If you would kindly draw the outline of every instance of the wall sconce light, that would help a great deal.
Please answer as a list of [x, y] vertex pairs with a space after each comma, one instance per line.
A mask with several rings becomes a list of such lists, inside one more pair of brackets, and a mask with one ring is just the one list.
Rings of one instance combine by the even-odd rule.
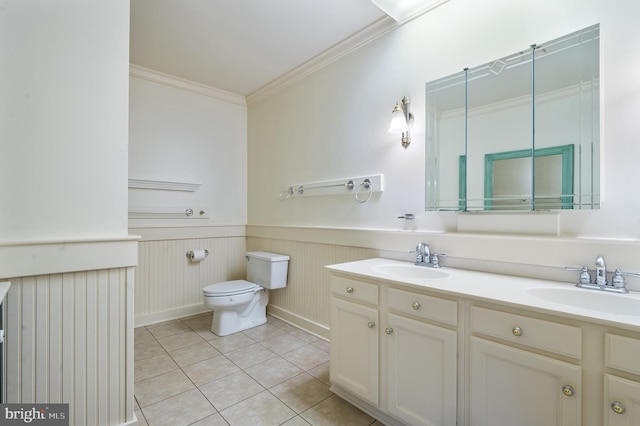
[[402, 147], [407, 148], [411, 141], [409, 130], [413, 123], [414, 119], [413, 114], [410, 113], [409, 109], [410, 101], [407, 97], [403, 97], [402, 101], [398, 101], [392, 111], [392, 117], [391, 124], [389, 128], [389, 133], [401, 133], [401, 137]]

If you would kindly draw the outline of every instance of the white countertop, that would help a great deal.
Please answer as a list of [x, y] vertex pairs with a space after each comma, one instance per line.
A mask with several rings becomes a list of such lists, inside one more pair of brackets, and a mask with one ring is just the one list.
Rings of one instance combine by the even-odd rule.
[[[413, 266], [413, 263], [380, 258], [325, 266], [333, 272], [355, 277], [364, 277], [409, 287], [429, 290], [447, 296], [455, 296], [518, 307], [548, 314], [572, 318], [640, 331], [640, 293], [614, 294], [601, 291], [578, 288], [572, 283], [550, 281], [512, 276], [487, 273], [443, 267], [436, 270], [448, 273], [448, 277], [427, 279], [408, 276], [394, 276], [376, 271], [381, 265], [398, 265], [404, 267], [426, 268], [422, 266]], [[548, 288], [555, 292], [560, 288], [562, 300], [548, 300], [532, 295], [531, 290], [544, 293]], [[581, 303], [584, 296], [589, 303]], [[615, 309], [618, 305], [626, 309]], [[593, 294], [584, 295], [585, 291]]]

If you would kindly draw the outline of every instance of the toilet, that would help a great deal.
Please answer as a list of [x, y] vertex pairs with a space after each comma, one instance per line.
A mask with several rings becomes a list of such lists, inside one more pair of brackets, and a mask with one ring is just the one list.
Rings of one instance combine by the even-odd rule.
[[217, 283], [209, 285], [203, 288], [204, 303], [207, 308], [213, 311], [213, 317], [211, 331], [219, 336], [224, 336], [261, 325], [266, 323], [266, 308], [268, 301], [268, 290], [286, 287], [289, 256], [285, 255], [260, 251], [246, 252], [247, 268], [247, 280], [236, 280]]

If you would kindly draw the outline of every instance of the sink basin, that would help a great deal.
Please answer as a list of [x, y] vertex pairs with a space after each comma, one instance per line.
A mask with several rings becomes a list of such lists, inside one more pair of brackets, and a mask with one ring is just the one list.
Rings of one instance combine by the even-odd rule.
[[412, 265], [379, 265], [372, 268], [375, 272], [394, 278], [403, 279], [401, 278], [420, 279], [435, 279], [449, 277], [448, 273], [439, 269]]
[[614, 314], [633, 316], [640, 316], [640, 298], [635, 295], [608, 293], [603, 291], [575, 288], [577, 287], [559, 288], [542, 287], [528, 289], [527, 294], [546, 301], [571, 307]]

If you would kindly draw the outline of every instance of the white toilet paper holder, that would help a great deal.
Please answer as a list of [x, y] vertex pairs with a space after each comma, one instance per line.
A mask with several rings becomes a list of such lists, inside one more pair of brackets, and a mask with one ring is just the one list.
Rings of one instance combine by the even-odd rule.
[[[186, 253], [186, 257], [191, 260], [192, 259], [194, 258], [194, 251], [189, 251], [187, 252]], [[205, 257], [208, 256], [209, 253], [207, 249], [204, 250], [205, 256]]]

